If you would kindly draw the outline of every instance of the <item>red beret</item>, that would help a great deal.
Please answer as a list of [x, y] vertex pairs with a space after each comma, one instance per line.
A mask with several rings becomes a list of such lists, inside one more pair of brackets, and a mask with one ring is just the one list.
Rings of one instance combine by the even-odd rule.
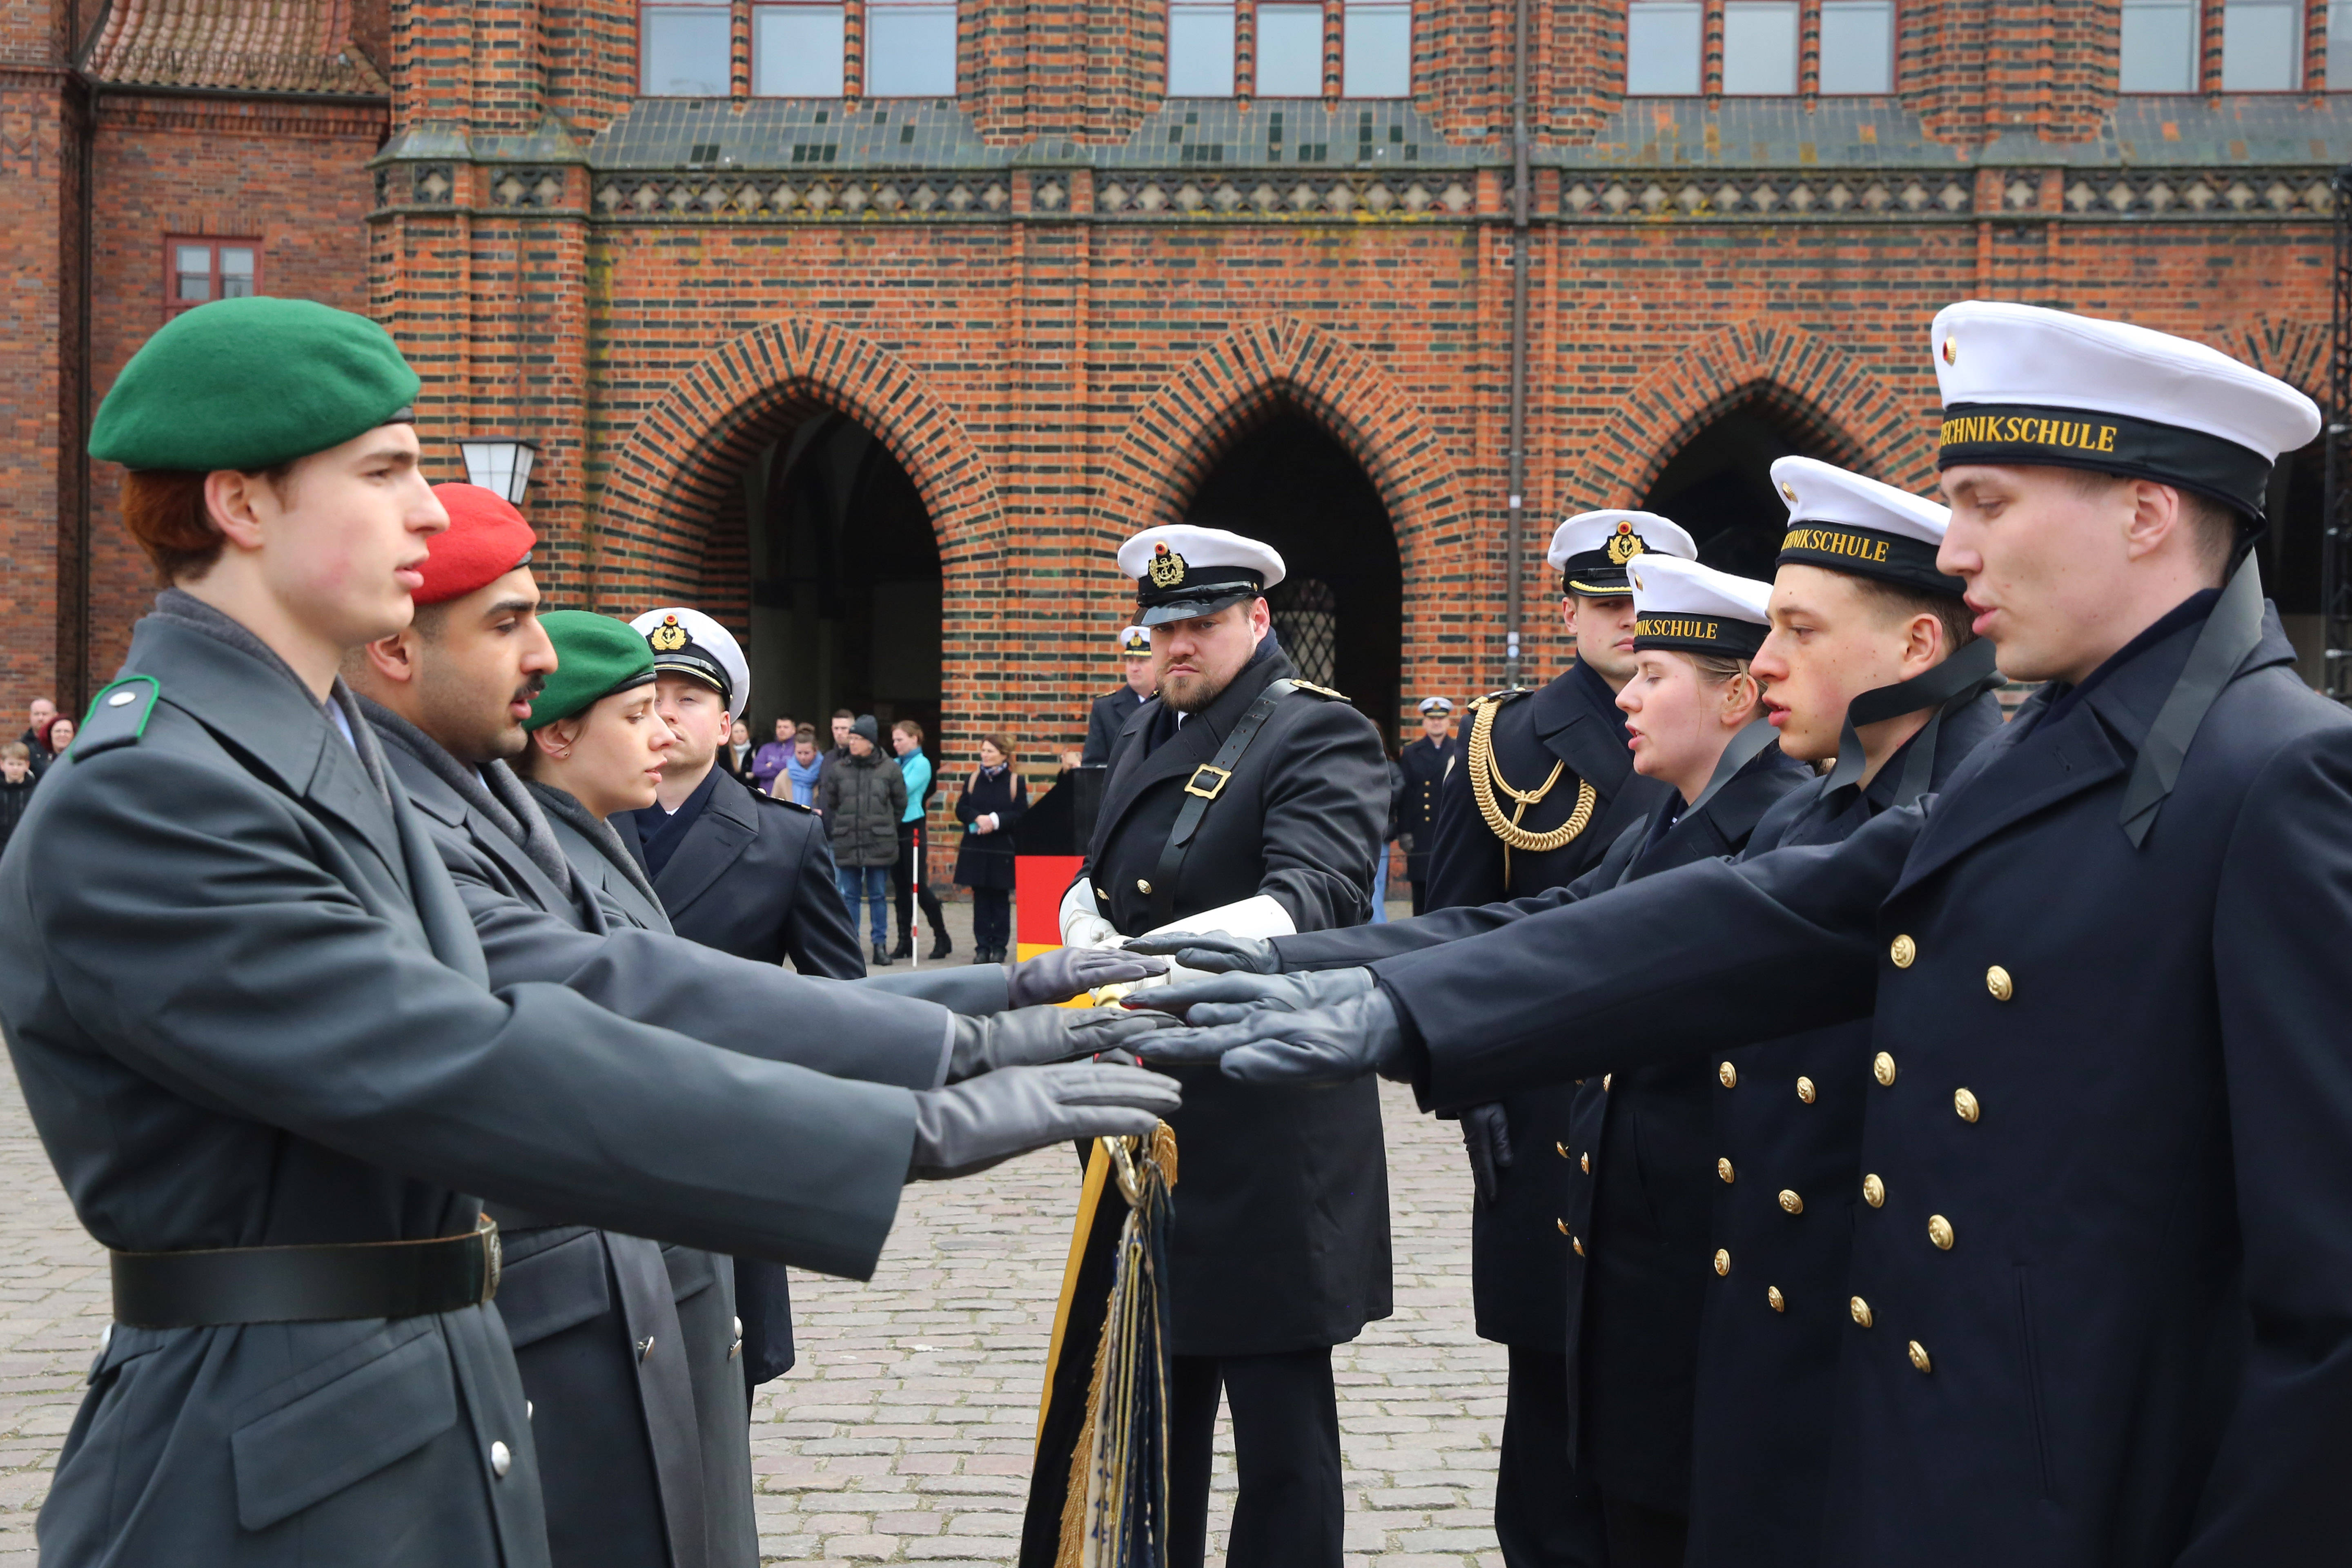
[[428, 605], [459, 598], [490, 584], [527, 563], [537, 540], [534, 531], [512, 505], [493, 491], [470, 484], [451, 482], [433, 487], [450, 518], [450, 528], [430, 539], [428, 559], [422, 569], [424, 585], [412, 595], [416, 605]]

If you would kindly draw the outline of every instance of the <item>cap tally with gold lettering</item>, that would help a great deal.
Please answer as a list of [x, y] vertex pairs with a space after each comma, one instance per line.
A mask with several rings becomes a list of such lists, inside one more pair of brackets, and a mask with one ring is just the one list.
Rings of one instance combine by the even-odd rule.
[[1891, 486], [1811, 458], [1791, 456], [1776, 460], [1769, 468], [1775, 489], [1788, 508], [1790, 521], [1776, 563], [1810, 565], [1874, 579], [1923, 593], [1958, 598], [1965, 592], [1965, 583], [1937, 571], [1935, 560], [1949, 522], [1949, 509]]
[[412, 596], [418, 606], [427, 606], [463, 597], [528, 564], [536, 543], [536, 534], [516, 508], [497, 492], [462, 482], [445, 482], [432, 488], [450, 519], [449, 527], [428, 541], [428, 559], [420, 570], [424, 582]]
[[1967, 464], [2070, 467], [2171, 484], [2221, 502], [2251, 521], [2263, 520], [2269, 476], [2278, 456], [2310, 443], [2322, 425], [2317, 405], [2295, 388], [2203, 344], [2138, 326], [2015, 303], [1967, 300], [1939, 310], [1931, 328], [1931, 349], [1944, 406], [1937, 454], [1939, 468]]
[[645, 639], [652, 651], [657, 673], [686, 676], [709, 687], [720, 695], [731, 720], [740, 714], [749, 696], [749, 667], [736, 639], [725, 627], [705, 613], [687, 606], [667, 606], [645, 612], [629, 624]]
[[1607, 510], [1579, 513], [1559, 524], [1546, 555], [1547, 563], [1563, 575], [1562, 593], [1593, 596], [1617, 596], [1631, 593], [1625, 568], [1637, 556], [1653, 553], [1695, 561], [1697, 549], [1690, 535], [1673, 521], [1646, 511]]
[[1654, 554], [1634, 559], [1628, 566], [1635, 611], [1634, 651], [1659, 649], [1748, 658], [1760, 647], [1768, 629], [1769, 584], [1729, 574], [1679, 557]]
[[1120, 635], [1119, 645], [1123, 657], [1131, 658], [1149, 657], [1152, 651], [1150, 634], [1147, 626], [1138, 625], [1126, 626]]
[[1137, 621], [1146, 628], [1213, 613], [1239, 601], [1256, 597], [1283, 580], [1286, 569], [1281, 555], [1265, 543], [1227, 531], [1191, 524], [1165, 524], [1144, 530], [1123, 543], [1117, 555], [1120, 570], [1137, 581]]

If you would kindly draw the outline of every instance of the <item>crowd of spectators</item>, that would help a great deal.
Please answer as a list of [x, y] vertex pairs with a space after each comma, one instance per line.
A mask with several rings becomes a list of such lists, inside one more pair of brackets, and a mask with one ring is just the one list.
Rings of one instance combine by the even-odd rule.
[[77, 731], [75, 720], [59, 714], [53, 700], [44, 696], [28, 704], [26, 731], [16, 740], [0, 747], [0, 849], [5, 849], [28, 805], [36, 786], [53, 762], [69, 747]]

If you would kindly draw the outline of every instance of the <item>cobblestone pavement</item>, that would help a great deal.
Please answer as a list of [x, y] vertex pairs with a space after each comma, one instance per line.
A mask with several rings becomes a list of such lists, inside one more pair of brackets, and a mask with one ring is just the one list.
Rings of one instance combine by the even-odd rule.
[[[1045, 1151], [961, 1182], [910, 1187], [876, 1279], [865, 1285], [801, 1275], [793, 1281], [801, 1365], [762, 1391], [753, 1429], [765, 1559], [779, 1563], [1009, 1563], [1013, 1558], [1034, 1436], [1037, 1391], [1076, 1194], [1075, 1160], [1067, 1151]], [[1505, 1386], [1503, 1352], [1471, 1333], [1466, 1178], [1454, 1126], [1414, 1115], [1408, 1095], [1390, 1089], [1386, 1097], [1398, 1310], [1336, 1356], [1349, 1489], [1349, 1568], [1457, 1568], [1498, 1563], [1488, 1517]], [[100, 1252], [74, 1220], [25, 1114], [12, 1073], [0, 1079], [0, 1568], [33, 1563], [33, 1521], [108, 1311]], [[1221, 1430], [1215, 1542], [1231, 1507], [1231, 1447]]]

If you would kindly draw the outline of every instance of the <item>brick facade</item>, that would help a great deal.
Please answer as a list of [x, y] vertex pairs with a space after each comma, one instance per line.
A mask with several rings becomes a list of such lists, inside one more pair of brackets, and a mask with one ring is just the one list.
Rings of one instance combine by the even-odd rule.
[[[635, 98], [635, 13], [627, 0], [412, 0], [384, 24], [389, 140], [376, 152], [365, 105], [208, 99], [201, 110], [100, 98], [100, 308], [91, 361], [100, 388], [139, 333], [142, 237], [184, 220], [266, 236], [269, 289], [368, 305], [426, 376], [419, 416], [437, 477], [459, 476], [456, 437], [505, 433], [540, 443], [529, 508], [549, 540], [543, 578], [560, 600], [628, 612], [667, 596], [697, 600], [740, 628], [861, 625], [856, 649], [896, 646], [884, 589], [782, 561], [779, 485], [822, 419], [854, 419], [903, 472], [930, 525], [935, 570], [942, 627], [935, 684], [918, 697], [847, 668], [790, 669], [794, 689], [926, 713], [943, 728], [950, 775], [979, 730], [1010, 730], [1035, 768], [1078, 737], [1128, 604], [1109, 548], [1135, 526], [1184, 516], [1238, 442], [1279, 416], [1304, 416], [1361, 466], [1391, 537], [1340, 556], [1400, 565], [1394, 683], [1368, 700], [1395, 724], [1420, 693], [1490, 688], [1503, 669], [1511, 299], [1510, 7], [1420, 0], [1410, 100], [1346, 100], [1334, 48], [1323, 100], [1163, 100], [1159, 0], [964, 0], [955, 100], [753, 99], [749, 5], [736, 5], [728, 100]], [[1971, 294], [2080, 308], [2202, 338], [2318, 393], [2327, 332], [2328, 170], [2352, 156], [2352, 110], [2325, 89], [2325, 3], [2312, 0], [2305, 93], [2118, 97], [2116, 5], [2059, 0], [2028, 11], [1923, 0], [1898, 9], [1894, 95], [1816, 97], [1818, 4], [1806, 5], [1800, 96], [1626, 99], [1623, 0], [1530, 0], [1530, 375], [1524, 560], [1528, 672], [1547, 676], [1565, 657], [1540, 551], [1559, 515], [1683, 487], [1729, 429], [1927, 487], [1935, 389], [1924, 337], [1934, 309]], [[24, 316], [0, 342], [49, 377], [7, 376], [13, 615], [0, 637], [11, 708], [41, 679], [72, 686], [56, 634], [88, 603], [93, 668], [109, 663], [136, 595], [101, 483], [87, 596], [55, 553], [71, 465], [51, 455], [72, 366]], [[2315, 468], [2301, 464], [2266, 565], [2287, 611], [2315, 609]], [[62, 89], [12, 75], [7, 125], [68, 140], [26, 108]], [[2213, 0], [2199, 79], [2219, 89], [2220, 4]], [[863, 80], [864, 5], [852, 0], [845, 76]], [[1722, 8], [1706, 8], [1707, 82], [1721, 80]], [[60, 180], [10, 199], [63, 202]]]

